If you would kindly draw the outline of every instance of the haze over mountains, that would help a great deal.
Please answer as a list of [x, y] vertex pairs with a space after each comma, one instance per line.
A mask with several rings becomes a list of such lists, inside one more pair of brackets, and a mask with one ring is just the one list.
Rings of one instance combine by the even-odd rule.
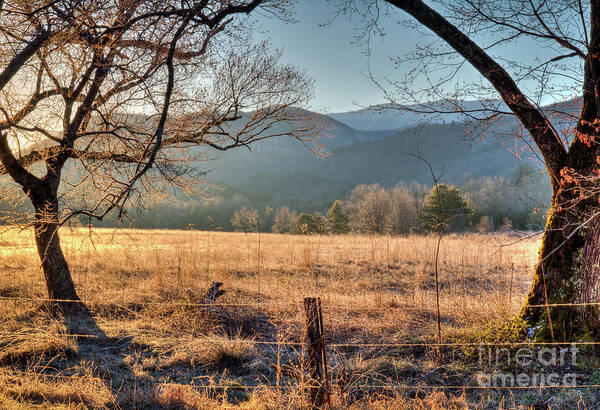
[[[518, 167], [524, 165], [543, 173], [543, 165], [528, 145], [514, 137], [518, 124], [516, 119], [508, 117], [489, 126], [483, 136], [475, 124], [466, 121], [464, 115], [452, 113], [429, 116], [412, 112], [400, 112], [384, 106], [376, 110], [364, 109], [352, 112], [324, 115], [314, 114], [327, 124], [327, 134], [322, 140], [327, 146], [328, 156], [320, 158], [292, 137], [280, 137], [259, 142], [252, 146], [252, 151], [241, 149], [220, 153], [211, 153], [213, 160], [198, 165], [208, 171], [207, 182], [214, 187], [210, 193], [212, 201], [200, 203], [184, 198], [176, 199], [185, 212], [179, 212], [182, 226], [193, 214], [196, 226], [204, 227], [206, 218], [225, 228], [233, 210], [246, 206], [263, 210], [267, 207], [287, 206], [299, 212], [325, 212], [335, 199], [345, 199], [353, 188], [360, 184], [379, 184], [385, 187], [392, 187], [399, 183], [416, 182], [432, 186], [432, 177], [424, 161], [414, 157], [417, 153], [432, 164], [437, 175], [443, 181], [457, 185], [482, 177], [510, 177]], [[574, 112], [578, 109], [576, 102], [570, 101], [547, 108], [559, 111]], [[143, 219], [143, 224], [158, 220], [159, 207]], [[475, 111], [482, 107], [482, 102], [466, 102], [464, 106]], [[548, 189], [546, 180], [542, 177], [541, 191]], [[557, 127], [563, 129], [568, 124], [557, 121]], [[502, 104], [495, 104], [502, 111]]]
[[[352, 111], [328, 114], [329, 117], [337, 120], [357, 130], [365, 131], [380, 130], [401, 130], [421, 124], [446, 124], [456, 122], [464, 122], [466, 118], [465, 114], [456, 112], [458, 104], [463, 111], [476, 115], [486, 108], [503, 111], [509, 111], [503, 102], [493, 100], [484, 101], [465, 101], [453, 104], [440, 102], [429, 105], [408, 105], [405, 110], [400, 110], [387, 104], [383, 104]], [[432, 112], [436, 110], [440, 112]]]
[[[476, 124], [467, 121], [463, 114], [447, 113], [430, 116], [413, 112], [403, 112], [380, 105], [376, 110], [368, 109], [326, 115], [309, 113], [326, 125], [320, 141], [327, 146], [327, 156], [317, 156], [303, 144], [291, 137], [278, 137], [256, 142], [250, 149], [240, 148], [226, 152], [206, 151], [210, 160], [196, 163], [200, 169], [207, 172], [208, 200], [188, 197], [179, 193], [168, 199], [152, 205], [148, 211], [138, 216], [134, 224], [141, 227], [164, 228], [182, 228], [192, 224], [199, 228], [216, 228], [231, 229], [230, 219], [235, 210], [245, 206], [263, 211], [268, 207], [275, 208], [286, 206], [298, 212], [325, 212], [336, 199], [346, 199], [353, 188], [360, 184], [378, 184], [388, 189], [402, 182], [408, 185], [415, 182], [431, 186], [433, 182], [428, 166], [417, 155], [430, 162], [438, 178], [442, 181], [460, 186], [483, 177], [511, 177], [519, 167], [527, 166], [540, 174], [538, 195], [545, 199], [549, 186], [543, 174], [543, 165], [528, 145], [514, 136], [519, 124], [515, 118], [508, 117], [489, 125], [484, 135]], [[569, 101], [547, 108], [563, 112], [577, 112], [577, 101]], [[466, 102], [463, 106], [476, 112], [483, 104], [479, 102]], [[556, 128], [563, 129], [570, 123], [555, 121]], [[284, 132], [287, 125], [278, 123], [276, 132]]]
[[[504, 119], [488, 128], [483, 138], [476, 126], [465, 121], [464, 115], [455, 113], [429, 116], [390, 109], [366, 110], [333, 114], [321, 119], [327, 123], [328, 138], [322, 139], [328, 149], [329, 156], [320, 159], [292, 138], [279, 138], [256, 144], [251, 152], [245, 150], [229, 151], [208, 165], [212, 170], [207, 177], [210, 181], [223, 184], [237, 191], [261, 193], [279, 203], [284, 197], [292, 199], [297, 204], [313, 200], [315, 206], [326, 206], [321, 201], [330, 201], [358, 184], [379, 184], [390, 187], [400, 182], [432, 183], [431, 176], [424, 162], [414, 157], [417, 153], [432, 164], [435, 170], [446, 182], [457, 183], [465, 176], [508, 176], [519, 164], [526, 163], [539, 168], [541, 164], [528, 146], [513, 137], [517, 123], [513, 118]], [[481, 104], [472, 101], [472, 109]]]

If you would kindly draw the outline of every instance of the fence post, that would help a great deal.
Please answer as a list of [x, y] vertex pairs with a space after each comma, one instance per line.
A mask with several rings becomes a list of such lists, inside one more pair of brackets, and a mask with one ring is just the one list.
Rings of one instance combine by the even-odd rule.
[[323, 322], [320, 298], [305, 297], [304, 300], [304, 306], [306, 322], [306, 344], [308, 356], [309, 382], [309, 397], [313, 408], [321, 408], [325, 403], [329, 401], [327, 369], [325, 344], [324, 339]]

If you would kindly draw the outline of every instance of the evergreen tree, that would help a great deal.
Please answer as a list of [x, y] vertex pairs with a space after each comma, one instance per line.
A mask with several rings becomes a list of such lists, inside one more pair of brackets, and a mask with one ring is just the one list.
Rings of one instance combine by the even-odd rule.
[[348, 218], [343, 209], [340, 201], [336, 200], [333, 204], [329, 210], [327, 214], [327, 218], [331, 232], [335, 234], [343, 234], [349, 232], [349, 222]]
[[301, 213], [298, 218], [296, 224], [295, 232], [302, 234], [321, 234], [327, 232], [327, 225], [326, 221], [320, 214], [315, 212], [314, 214]]
[[425, 199], [420, 217], [424, 230], [429, 231], [439, 231], [442, 229], [452, 231], [464, 230], [471, 225], [473, 213], [474, 213], [472, 205], [462, 196], [458, 189], [451, 185], [441, 183], [434, 187]]

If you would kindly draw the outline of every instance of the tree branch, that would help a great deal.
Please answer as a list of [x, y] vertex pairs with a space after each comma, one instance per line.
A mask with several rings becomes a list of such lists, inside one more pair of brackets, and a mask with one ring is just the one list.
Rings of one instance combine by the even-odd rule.
[[29, 190], [41, 182], [38, 178], [25, 169], [21, 162], [15, 158], [8, 144], [8, 136], [4, 133], [0, 133], [0, 162], [2, 162], [3, 174], [7, 173], [26, 190]]
[[385, 0], [390, 4], [406, 12], [445, 41], [460, 54], [487, 79], [498, 92], [507, 105], [529, 132], [543, 155], [548, 169], [553, 187], [558, 188], [560, 171], [568, 162], [567, 152], [559, 136], [541, 110], [537, 108], [530, 102], [507, 72], [479, 46], [436, 11], [419, 0]]

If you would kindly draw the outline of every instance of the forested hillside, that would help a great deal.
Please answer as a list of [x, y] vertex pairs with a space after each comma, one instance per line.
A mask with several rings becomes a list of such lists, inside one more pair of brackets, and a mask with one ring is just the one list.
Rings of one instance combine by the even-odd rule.
[[[418, 183], [430, 186], [433, 182], [427, 164], [414, 156], [418, 154], [432, 164], [439, 179], [458, 186], [474, 187], [480, 185], [482, 177], [502, 177], [509, 180], [519, 168], [526, 168], [539, 174], [532, 192], [524, 192], [523, 197], [533, 208], [548, 199], [549, 187], [539, 162], [533, 153], [510, 137], [512, 122], [508, 121], [495, 125], [482, 135], [465, 122], [419, 124], [400, 130], [356, 130], [338, 121], [325, 119], [328, 124], [320, 141], [327, 145], [325, 156], [317, 155], [304, 145], [289, 137], [260, 142], [253, 146], [251, 150], [238, 150], [225, 153], [211, 153], [211, 160], [199, 164], [207, 173], [206, 181], [209, 187], [206, 201], [180, 195], [156, 205], [137, 218], [136, 225], [144, 227], [185, 227], [191, 224], [199, 228], [213, 228], [232, 229], [230, 222], [233, 211], [244, 206], [264, 211], [267, 207], [276, 208], [286, 206], [298, 212], [316, 212], [325, 213], [335, 200], [347, 198], [354, 187], [361, 184], [377, 184], [389, 188], [401, 183]], [[271, 223], [272, 215], [265, 218], [266, 227]], [[165, 213], [166, 208], [178, 211]]]
[[[362, 124], [363, 130], [357, 130], [333, 118], [313, 113], [306, 113], [321, 125], [317, 138], [304, 144], [289, 136], [260, 141], [245, 149], [222, 152], [204, 148], [194, 152], [206, 160], [193, 162], [193, 166], [206, 174], [205, 186], [201, 187], [206, 193], [201, 197], [187, 195], [174, 188], [169, 189], [166, 197], [153, 199], [144, 207], [128, 212], [128, 219], [134, 226], [148, 228], [195, 228], [232, 230], [231, 218], [235, 210], [245, 207], [263, 212], [268, 208], [276, 209], [285, 206], [296, 212], [325, 214], [334, 201], [348, 199], [352, 190], [359, 185], [378, 185], [386, 189], [399, 185], [419, 184], [431, 188], [433, 180], [425, 160], [431, 163], [438, 180], [460, 187], [467, 196], [475, 197], [479, 186], [490, 185], [489, 177], [502, 177], [502, 181], [495, 180], [494, 184], [508, 190], [519, 181], [519, 173], [527, 173], [527, 186], [519, 186], [522, 198], [516, 198], [520, 208], [511, 213], [524, 213], [523, 208], [543, 207], [549, 198], [549, 184], [535, 152], [531, 152], [525, 144], [514, 137], [515, 122], [509, 119], [497, 123], [485, 130], [473, 129], [470, 123], [457, 121], [458, 115], [438, 117], [427, 123], [420, 122], [418, 117], [398, 117], [393, 113], [364, 111], [332, 115], [353, 124]], [[266, 212], [261, 229], [270, 230], [274, 213]], [[114, 226], [114, 221], [107, 217], [103, 222], [93, 222], [101, 226]], [[277, 124], [280, 132], [285, 133], [286, 124]], [[403, 126], [399, 129], [376, 129], [380, 127]], [[382, 122], [376, 121], [382, 115]]]

